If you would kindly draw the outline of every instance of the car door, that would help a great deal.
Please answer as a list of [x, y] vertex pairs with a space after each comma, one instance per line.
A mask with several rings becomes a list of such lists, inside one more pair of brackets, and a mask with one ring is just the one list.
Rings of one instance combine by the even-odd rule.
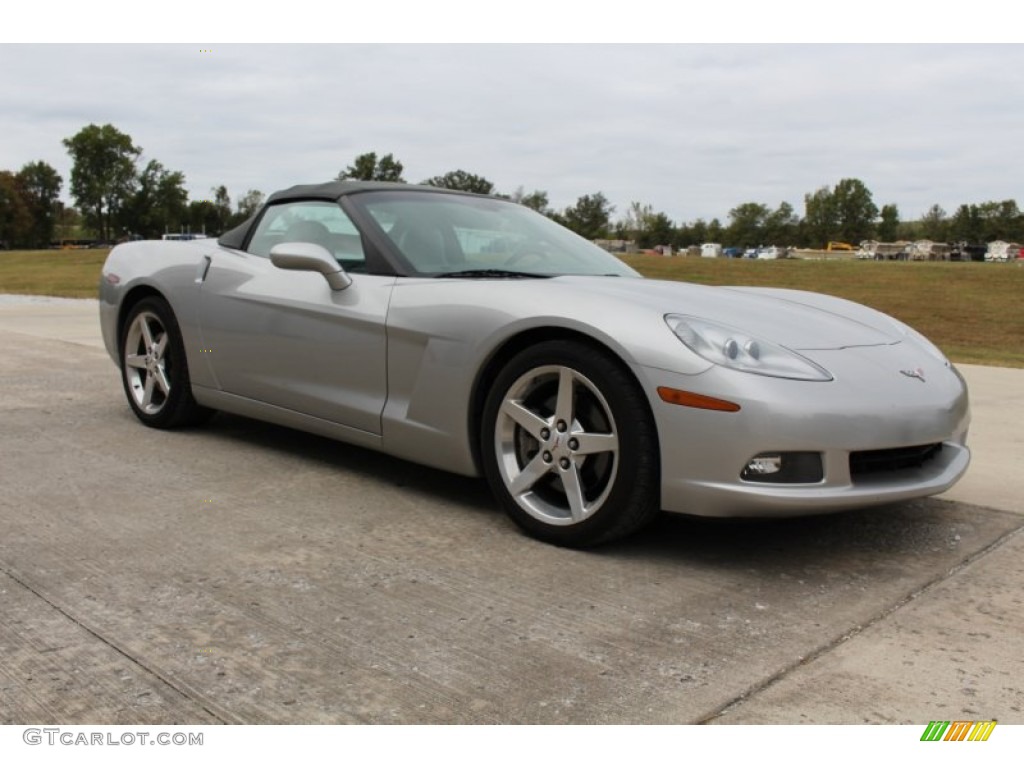
[[[201, 291], [199, 317], [204, 356], [217, 387], [225, 393], [284, 408], [375, 435], [381, 435], [381, 414], [387, 394], [385, 320], [395, 277], [360, 274], [363, 262], [362, 241], [354, 224], [335, 202], [301, 201], [272, 206], [265, 211], [245, 251], [220, 247], [207, 254], [208, 263], [200, 273]], [[343, 290], [334, 290], [318, 272], [278, 269], [268, 258], [274, 244], [296, 241], [315, 242], [327, 248], [349, 272], [353, 283]]]

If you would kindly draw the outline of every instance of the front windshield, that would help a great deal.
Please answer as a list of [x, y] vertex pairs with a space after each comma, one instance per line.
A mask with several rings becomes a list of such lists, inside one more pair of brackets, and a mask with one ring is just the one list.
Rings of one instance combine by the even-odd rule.
[[481, 275], [508, 273], [543, 276], [580, 275], [639, 276], [635, 271], [596, 245], [526, 207], [499, 199], [417, 191], [390, 191], [353, 195], [349, 200], [371, 216], [417, 274], [438, 276], [462, 273]]

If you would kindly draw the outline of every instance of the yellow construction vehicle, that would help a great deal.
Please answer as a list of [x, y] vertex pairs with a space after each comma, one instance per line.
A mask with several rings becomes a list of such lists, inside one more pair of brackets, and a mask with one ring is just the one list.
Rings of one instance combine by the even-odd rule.
[[827, 243], [826, 251], [853, 251], [857, 250], [857, 247], [844, 242], [832, 241]]

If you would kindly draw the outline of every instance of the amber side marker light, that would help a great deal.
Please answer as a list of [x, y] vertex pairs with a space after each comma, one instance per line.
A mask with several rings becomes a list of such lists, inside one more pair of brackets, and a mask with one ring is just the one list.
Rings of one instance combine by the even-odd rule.
[[741, 409], [740, 405], [713, 397], [666, 387], [658, 387], [657, 391], [661, 399], [667, 403], [702, 409], [729, 412], [736, 412]]

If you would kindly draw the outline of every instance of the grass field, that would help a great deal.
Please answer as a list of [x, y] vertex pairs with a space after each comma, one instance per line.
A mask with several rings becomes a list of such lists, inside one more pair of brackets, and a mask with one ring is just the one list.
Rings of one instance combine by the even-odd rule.
[[[953, 361], [1024, 368], [1024, 268], [1014, 264], [976, 263], [845, 261], [706, 259], [687, 257], [630, 256], [624, 260], [648, 277], [716, 285], [757, 285], [818, 291], [857, 301], [897, 317], [931, 338]], [[71, 297], [94, 297], [106, 250], [73, 250], [69, 251], [0, 252], [0, 293], [34, 294]]]
[[93, 298], [97, 296], [100, 271], [109, 249], [82, 249], [78, 250], [7, 251], [0, 251], [0, 293], [29, 294], [76, 298]]

